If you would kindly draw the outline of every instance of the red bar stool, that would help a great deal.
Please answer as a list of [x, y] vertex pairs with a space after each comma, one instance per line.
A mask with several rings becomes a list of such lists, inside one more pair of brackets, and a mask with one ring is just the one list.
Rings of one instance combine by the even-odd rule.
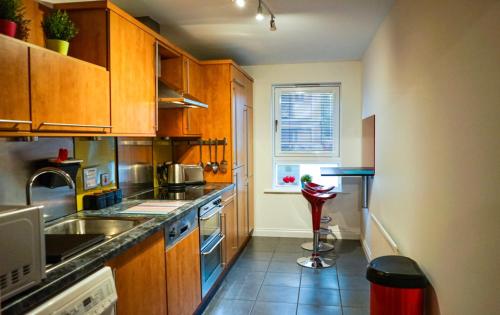
[[302, 257], [297, 259], [297, 263], [302, 266], [308, 268], [319, 269], [331, 267], [334, 263], [333, 259], [321, 257], [318, 250], [319, 244], [320, 228], [321, 218], [321, 214], [323, 205], [328, 199], [332, 199], [336, 197], [336, 193], [314, 192], [306, 188], [302, 189], [303, 195], [311, 205], [312, 211], [313, 233], [314, 233], [313, 244], [313, 251], [310, 257]]
[[[336, 187], [334, 186], [327, 188], [323, 188], [325, 187], [315, 183], [306, 183], [304, 188], [312, 192], [326, 192], [330, 191]], [[318, 252], [325, 252], [330, 251], [334, 249], [334, 245], [323, 241], [319, 240], [318, 247]], [[304, 250], [313, 251], [314, 247], [314, 242], [304, 242], [301, 246]], [[331, 222], [332, 218], [328, 216], [322, 216], [320, 223], [323, 224]], [[327, 230], [323, 231], [324, 229], [320, 227], [320, 239], [322, 235], [327, 235], [331, 233]]]

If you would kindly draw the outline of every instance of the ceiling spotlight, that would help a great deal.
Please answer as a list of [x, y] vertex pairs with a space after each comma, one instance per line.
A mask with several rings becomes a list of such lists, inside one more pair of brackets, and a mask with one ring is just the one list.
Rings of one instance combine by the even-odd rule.
[[246, 2], [245, 0], [233, 0], [238, 7], [243, 8], [245, 6]]
[[263, 1], [259, 0], [259, 4], [256, 16], [256, 20], [261, 21], [265, 18], [264, 17], [262, 6], [262, 2]]
[[271, 31], [275, 31], [277, 30], [276, 25], [275, 19], [274, 15], [271, 16], [270, 25], [270, 29]]

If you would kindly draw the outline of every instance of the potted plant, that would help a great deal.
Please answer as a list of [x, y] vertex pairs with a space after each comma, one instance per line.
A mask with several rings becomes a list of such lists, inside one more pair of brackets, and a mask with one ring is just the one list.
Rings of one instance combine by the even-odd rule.
[[303, 189], [305, 187], [305, 183], [311, 183], [312, 181], [312, 176], [308, 174], [303, 174], [305, 175], [301, 176], [301, 184]]
[[74, 38], [78, 34], [78, 30], [75, 25], [71, 20], [67, 12], [58, 10], [46, 15], [43, 20], [42, 25], [46, 39], [46, 48], [53, 50], [62, 54], [67, 55], [69, 47], [69, 41]]
[[0, 33], [7, 35], [7, 36], [16, 37], [22, 40], [26, 40], [29, 34], [29, 30], [28, 25], [30, 21], [24, 18], [24, 8], [22, 0], [0, 0]]

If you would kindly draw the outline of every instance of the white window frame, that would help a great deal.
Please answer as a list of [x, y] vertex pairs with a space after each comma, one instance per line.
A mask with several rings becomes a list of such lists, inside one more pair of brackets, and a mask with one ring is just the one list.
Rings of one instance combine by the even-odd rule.
[[[325, 83], [321, 84], [304, 84], [282, 85], [272, 85], [273, 93], [273, 130], [274, 134], [273, 149], [274, 157], [333, 157], [339, 157], [340, 155], [340, 84], [336, 83]], [[281, 109], [279, 99], [281, 91], [295, 91], [298, 89], [309, 91], [335, 92], [337, 97], [335, 99], [334, 107], [332, 112], [335, 126], [333, 144], [334, 149], [330, 152], [315, 151], [303, 152], [281, 152], [281, 145], [281, 119], [280, 115]]]
[[[300, 192], [300, 178], [298, 179], [299, 185], [295, 186], [289, 186], [279, 185], [277, 176], [278, 170], [278, 165], [322, 164], [335, 164], [341, 166], [340, 150], [341, 136], [341, 98], [340, 83], [322, 83], [318, 84], [280, 84], [272, 85], [272, 132], [274, 133], [273, 140], [273, 164], [272, 189], [267, 192], [291, 192], [293, 193]], [[298, 88], [303, 88], [307, 90], [325, 91], [326, 90], [330, 91], [334, 90], [337, 95], [335, 99], [333, 112], [334, 118], [334, 150], [328, 153], [322, 152], [297, 152], [289, 153], [281, 152], [280, 133], [279, 122], [280, 113], [279, 94], [276, 89], [287, 90], [293, 90]], [[338, 192], [342, 190], [342, 182], [341, 178], [336, 177], [332, 179], [332, 184], [336, 184]]]

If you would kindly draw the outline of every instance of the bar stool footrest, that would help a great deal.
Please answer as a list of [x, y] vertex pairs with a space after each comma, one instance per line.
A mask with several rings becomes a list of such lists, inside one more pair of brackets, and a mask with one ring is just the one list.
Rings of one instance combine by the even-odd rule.
[[[329, 243], [320, 241], [319, 243], [318, 250], [320, 252], [325, 252], [333, 250], [335, 248], [334, 245], [333, 245]], [[307, 243], [303, 243], [301, 246], [304, 250], [313, 251], [314, 245], [313, 247], [313, 242], [305, 242]]]

